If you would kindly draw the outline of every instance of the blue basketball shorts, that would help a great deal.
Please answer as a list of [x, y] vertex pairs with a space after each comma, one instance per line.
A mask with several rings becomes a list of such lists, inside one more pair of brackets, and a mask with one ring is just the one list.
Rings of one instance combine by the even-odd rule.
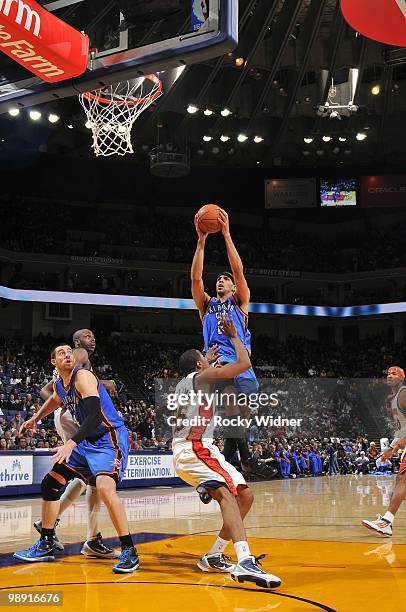
[[130, 445], [128, 431], [124, 425], [107, 433], [97, 440], [92, 442], [85, 440], [78, 445], [73, 451], [66, 465], [87, 479], [103, 474], [110, 475], [118, 482], [122, 481], [127, 465]]

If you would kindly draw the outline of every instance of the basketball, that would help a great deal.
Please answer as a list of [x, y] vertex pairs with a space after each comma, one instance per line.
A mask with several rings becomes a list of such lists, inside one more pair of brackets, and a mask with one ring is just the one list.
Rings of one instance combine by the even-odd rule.
[[215, 204], [206, 204], [197, 212], [198, 218], [198, 223], [200, 228], [203, 232], [210, 233], [215, 233], [221, 231], [221, 225], [218, 219], [218, 215], [221, 210], [219, 206]]

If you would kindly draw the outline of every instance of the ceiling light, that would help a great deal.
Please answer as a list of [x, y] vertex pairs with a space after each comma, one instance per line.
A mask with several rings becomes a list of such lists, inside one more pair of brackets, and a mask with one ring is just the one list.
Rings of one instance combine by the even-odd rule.
[[70, 128], [70, 130], [74, 129], [74, 126], [72, 124], [68, 124], [67, 126], [69, 130]]
[[237, 57], [235, 60], [235, 64], [238, 68], [239, 67], [243, 66], [245, 62], [245, 58], [241, 57]]
[[42, 116], [40, 111], [35, 110], [31, 110], [29, 113], [30, 118], [34, 121], [36, 121], [40, 119], [41, 117]]
[[344, 154], [347, 155], [349, 155], [353, 152], [349, 149], [345, 149], [347, 150], [344, 150]]
[[326, 142], [330, 142], [332, 139], [332, 137], [327, 135], [324, 135], [322, 138], [323, 141]]
[[325, 150], [319, 149], [317, 151], [316, 149], [316, 154], [319, 156], [323, 156], [325, 152], [323, 151]]
[[258, 135], [257, 134], [254, 138], [254, 142], [256, 143], [260, 143], [264, 141], [264, 138]]
[[376, 84], [372, 86], [371, 91], [372, 95], [374, 95], [376, 96], [380, 94], [381, 89], [379, 84]]
[[215, 155], [219, 154], [220, 152], [220, 148], [216, 146], [215, 145], [212, 149], [212, 153]]
[[356, 134], [356, 138], [358, 141], [362, 141], [366, 139], [367, 138], [367, 134], [363, 132], [359, 132]]
[[346, 142], [347, 138], [348, 137], [342, 136], [340, 136], [339, 139], [340, 142]]
[[187, 112], [190, 114], [194, 114], [198, 112], [199, 108], [195, 105], [193, 104], [189, 104], [187, 108]]
[[60, 116], [54, 113], [50, 113], [48, 117], [48, 121], [53, 124], [58, 122], [60, 120]]
[[213, 115], [214, 111], [207, 107], [204, 111], [204, 114], [205, 116], [209, 116]]
[[10, 116], [15, 117], [19, 115], [20, 114], [20, 110], [19, 109], [14, 107], [15, 108], [10, 108], [8, 112], [9, 112]]
[[303, 139], [306, 144], [311, 144], [313, 141], [314, 140], [313, 137], [304, 137], [304, 139]]
[[247, 139], [248, 141], [248, 136], [242, 133], [237, 136], [237, 138], [238, 142], [242, 143], [246, 142]]
[[334, 147], [333, 152], [333, 154], [339, 154], [340, 152], [340, 148], [338, 147]]
[[220, 139], [223, 142], [227, 142], [230, 138], [230, 137], [226, 135], [222, 135], [221, 134]]
[[197, 152], [197, 153], [199, 156], [203, 156], [205, 153], [206, 152], [202, 149], [198, 149]]
[[225, 109], [221, 110], [221, 114], [223, 117], [227, 117], [232, 114], [232, 111], [227, 108], [223, 108]]
[[310, 155], [310, 151], [308, 150], [303, 150], [302, 152], [303, 156], [308, 156]]
[[203, 139], [206, 142], [210, 142], [212, 140], [212, 136], [206, 135], [205, 136], [204, 134]]

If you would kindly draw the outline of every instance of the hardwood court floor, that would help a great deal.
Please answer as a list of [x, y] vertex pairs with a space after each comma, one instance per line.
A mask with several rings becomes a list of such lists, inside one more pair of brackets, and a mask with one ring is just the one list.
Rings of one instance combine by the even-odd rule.
[[[0, 502], [0, 591], [7, 589], [25, 592], [58, 590], [64, 593], [63, 611], [95, 612], [99, 610], [115, 610], [123, 612], [145, 609], [155, 612], [246, 611], [265, 611], [302, 612], [316, 610], [347, 612], [372, 610], [406, 612], [406, 501], [396, 517], [394, 538], [383, 538], [360, 525], [361, 518], [373, 518], [386, 507], [394, 481], [393, 477], [338, 476], [254, 484], [255, 504], [246, 524], [252, 550], [256, 555], [267, 553], [263, 566], [283, 579], [282, 587], [271, 592], [259, 589], [254, 585], [233, 583], [227, 575], [201, 573], [195, 566], [197, 558], [208, 549], [221, 522], [215, 503], [203, 506], [191, 488], [167, 488], [125, 491], [121, 493], [136, 540], [142, 566], [139, 572], [125, 577], [111, 573], [112, 560], [86, 560], [79, 553], [86, 529], [86, 506], [84, 496], [63, 515], [58, 532], [67, 552], [54, 563], [24, 564], [12, 559], [10, 553], [33, 543], [38, 537], [31, 524], [40, 514], [40, 499], [20, 499]], [[100, 519], [104, 537], [112, 537], [114, 532], [104, 507]]]

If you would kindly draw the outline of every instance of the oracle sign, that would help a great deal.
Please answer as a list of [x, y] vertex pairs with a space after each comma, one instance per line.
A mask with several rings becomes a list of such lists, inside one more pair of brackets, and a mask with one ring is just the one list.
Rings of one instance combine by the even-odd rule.
[[89, 52], [89, 38], [49, 12], [33, 0], [0, 0], [0, 50], [35, 75], [47, 82], [57, 82], [76, 77], [84, 73], [87, 67]]
[[374, 40], [391, 45], [403, 47], [406, 46], [406, 0], [341, 0], [341, 9], [344, 17], [351, 27], [363, 35]]
[[365, 176], [361, 177], [360, 182], [361, 198], [362, 206], [369, 207], [397, 207], [401, 206], [406, 207], [406, 175], [388, 175], [386, 176]]

